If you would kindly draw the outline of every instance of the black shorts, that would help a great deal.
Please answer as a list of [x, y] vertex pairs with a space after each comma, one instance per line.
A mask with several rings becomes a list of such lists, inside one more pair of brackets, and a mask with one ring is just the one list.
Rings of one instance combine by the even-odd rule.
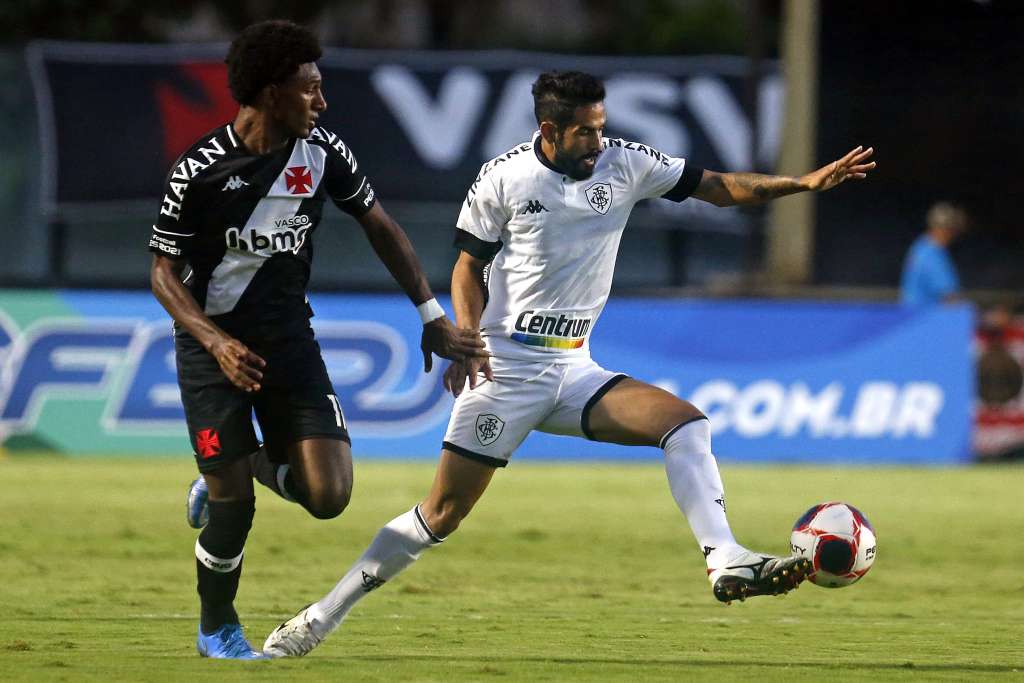
[[254, 411], [269, 453], [280, 461], [288, 444], [315, 437], [350, 441], [341, 407], [330, 381], [317, 343], [310, 328], [307, 333], [263, 348], [250, 344], [250, 349], [267, 361], [260, 391], [251, 393], [239, 389], [226, 378], [215, 359], [190, 335], [180, 332], [175, 335], [175, 344], [178, 378], [189, 433], [199, 471], [208, 472], [257, 450], [260, 444], [254, 429], [252, 418]]

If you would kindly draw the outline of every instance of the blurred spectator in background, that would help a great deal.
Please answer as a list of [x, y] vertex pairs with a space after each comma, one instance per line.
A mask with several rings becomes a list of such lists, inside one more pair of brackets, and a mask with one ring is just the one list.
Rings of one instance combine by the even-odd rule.
[[1000, 304], [990, 308], [983, 313], [977, 333], [979, 352], [977, 367], [978, 373], [978, 396], [986, 407], [1004, 406], [1019, 396], [1024, 386], [1024, 370], [1010, 349], [1019, 351], [1020, 333], [1020, 325], [1015, 323], [1012, 307], [1006, 304]]
[[975, 456], [982, 461], [994, 461], [1024, 458], [1024, 318], [1015, 315], [1014, 306], [1009, 303], [1002, 303], [985, 310], [981, 318], [976, 338], [978, 403], [976, 407], [976, 426], [973, 437]]
[[949, 202], [942, 201], [932, 205], [927, 214], [927, 229], [912, 245], [905, 259], [901, 279], [901, 303], [915, 306], [925, 306], [956, 300], [960, 288], [958, 275], [947, 248], [966, 230], [967, 216], [962, 209]]

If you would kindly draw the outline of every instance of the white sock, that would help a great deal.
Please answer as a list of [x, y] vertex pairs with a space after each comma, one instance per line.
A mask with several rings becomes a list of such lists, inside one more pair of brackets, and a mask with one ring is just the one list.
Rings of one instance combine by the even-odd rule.
[[276, 491], [281, 497], [290, 502], [296, 502], [296, 500], [288, 491], [286, 485], [286, 479], [290, 469], [290, 464], [283, 464], [276, 467], [276, 479], [277, 487]]
[[290, 502], [297, 502], [295, 497], [288, 490], [286, 481], [290, 468], [290, 464], [279, 464], [272, 462], [265, 446], [261, 446], [258, 450], [250, 455], [250, 462], [254, 478], [260, 483], [284, 499]]
[[443, 541], [431, 532], [417, 507], [395, 518], [379, 531], [367, 549], [329, 593], [309, 608], [309, 615], [316, 623], [318, 634], [322, 636], [337, 628], [355, 604], [368, 593], [394, 577], [418, 559], [422, 551]]
[[678, 506], [686, 518], [710, 568], [715, 568], [735, 555], [739, 547], [730, 529], [725, 510], [724, 489], [715, 458], [711, 451], [710, 424], [707, 419], [699, 419], [675, 428], [663, 437], [660, 445], [665, 452], [665, 467], [671, 491]]

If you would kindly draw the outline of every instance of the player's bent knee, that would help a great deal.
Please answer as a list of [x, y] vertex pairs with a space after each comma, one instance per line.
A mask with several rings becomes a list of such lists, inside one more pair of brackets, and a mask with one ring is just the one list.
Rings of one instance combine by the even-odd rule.
[[662, 426], [664, 432], [658, 443], [659, 447], [664, 448], [667, 440], [681, 428], [696, 421], [708, 419], [704, 413], [688, 402], [680, 400], [678, 408], [665, 414]]
[[315, 518], [324, 520], [336, 518], [345, 510], [351, 499], [351, 487], [339, 485], [328, 487], [319, 487], [310, 491], [306, 501], [306, 508]]
[[693, 421], [703, 419], [707, 419], [703, 412], [695, 406], [687, 401], [678, 398], [673, 404], [663, 415], [663, 421], [668, 429]]
[[308, 505], [307, 509], [313, 517], [322, 520], [328, 520], [338, 517], [344, 510], [347, 506], [348, 501], [334, 498], [329, 499], [311, 500]]

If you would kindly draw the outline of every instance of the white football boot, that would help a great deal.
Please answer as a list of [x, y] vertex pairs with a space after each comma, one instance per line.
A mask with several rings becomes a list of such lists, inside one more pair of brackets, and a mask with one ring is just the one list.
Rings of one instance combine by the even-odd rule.
[[749, 597], [764, 595], [780, 595], [797, 588], [811, 570], [811, 562], [805, 558], [795, 556], [789, 557], [778, 557], [754, 552], [741, 548], [739, 553], [715, 569], [708, 569], [708, 573], [715, 597], [722, 602], [729, 603], [733, 600], [744, 600]]
[[263, 646], [263, 653], [269, 658], [294, 657], [305, 656], [322, 642], [327, 634], [320, 635], [317, 631], [319, 624], [309, 613], [309, 604], [292, 618], [278, 626], [267, 638]]

